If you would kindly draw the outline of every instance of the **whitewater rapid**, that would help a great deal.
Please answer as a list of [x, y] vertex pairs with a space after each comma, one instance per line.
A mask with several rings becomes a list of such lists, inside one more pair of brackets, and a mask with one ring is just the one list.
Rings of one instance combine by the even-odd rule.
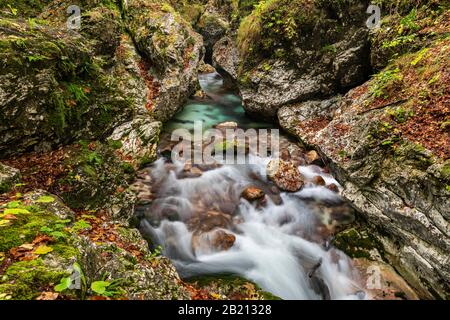
[[[152, 177], [158, 187], [156, 198], [141, 222], [141, 230], [163, 248], [163, 253], [173, 261], [182, 278], [210, 274], [230, 273], [238, 275], [257, 283], [261, 288], [283, 299], [364, 299], [365, 294], [360, 285], [358, 275], [352, 267], [350, 259], [340, 251], [326, 246], [317, 234], [318, 226], [329, 220], [327, 214], [320, 206], [315, 206], [315, 202], [337, 203], [342, 202], [339, 195], [323, 187], [307, 183], [303, 189], [296, 193], [280, 193], [281, 202], [275, 203], [269, 196], [264, 207], [253, 204], [239, 196], [246, 186], [258, 184], [265, 186], [270, 184], [266, 176], [266, 167], [270, 159], [253, 156], [252, 165], [225, 165], [213, 170], [205, 171], [200, 177], [177, 179], [185, 163], [177, 163], [167, 166], [166, 160], [160, 159], [150, 169]], [[194, 218], [199, 210], [211, 209], [216, 210], [229, 202], [237, 204], [233, 216], [233, 227], [225, 231], [237, 237], [234, 245], [227, 251], [216, 251], [208, 246], [193, 248], [192, 243], [193, 232], [189, 230], [187, 222]], [[300, 166], [299, 169], [307, 181], [320, 174], [327, 183], [339, 183], [317, 166]], [[167, 212], [173, 212], [173, 216], [167, 217]]]

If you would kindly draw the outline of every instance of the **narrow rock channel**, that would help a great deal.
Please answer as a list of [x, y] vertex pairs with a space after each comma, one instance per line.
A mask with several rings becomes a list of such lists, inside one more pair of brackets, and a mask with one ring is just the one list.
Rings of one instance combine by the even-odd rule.
[[[183, 279], [213, 274], [235, 274], [255, 282], [263, 289], [283, 299], [362, 299], [371, 298], [369, 292], [365, 292], [364, 285], [357, 269], [346, 255], [332, 245], [333, 235], [339, 227], [354, 221], [353, 210], [339, 195], [339, 184], [327, 171], [317, 154], [305, 152], [298, 144], [282, 135], [280, 151], [286, 162], [294, 165], [278, 168], [285, 173], [290, 170], [298, 171], [293, 184], [302, 184], [293, 192], [284, 192], [277, 186], [283, 183], [283, 178], [271, 181], [268, 176], [267, 167], [272, 158], [252, 154], [252, 164], [242, 165], [194, 165], [184, 162], [172, 162], [169, 156], [161, 155], [158, 161], [140, 173], [141, 179], [134, 185], [139, 191], [140, 205], [135, 209], [140, 221], [140, 229], [154, 245], [161, 245], [164, 254], [172, 260]], [[206, 127], [222, 127], [220, 122], [226, 121], [225, 126], [248, 128], [253, 127], [270, 127], [262, 123], [253, 123], [245, 116], [239, 97], [224, 88], [218, 73], [200, 75], [200, 82], [206, 97], [190, 102], [173, 120], [166, 124], [166, 132], [180, 128], [193, 129], [194, 120], [201, 119]], [[168, 134], [160, 143], [160, 152], [170, 150], [170, 138]]]

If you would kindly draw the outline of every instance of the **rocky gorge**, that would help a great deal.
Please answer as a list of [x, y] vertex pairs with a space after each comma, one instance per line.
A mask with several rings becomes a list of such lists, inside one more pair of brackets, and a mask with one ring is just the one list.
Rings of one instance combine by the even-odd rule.
[[[93, 0], [8, 1], [0, 5], [0, 275], [0, 299], [296, 299], [448, 299], [450, 294], [449, 161], [449, 3], [445, 1], [377, 1], [383, 15], [379, 28], [366, 27], [368, 1], [276, 0], [253, 1], [193, 0]], [[172, 163], [167, 156], [174, 145], [168, 140], [168, 128], [183, 128], [191, 123], [191, 103], [194, 117], [204, 117], [216, 130], [278, 126], [289, 136], [282, 136], [280, 159], [257, 159], [258, 166], [241, 169], [227, 166]], [[81, 29], [67, 28], [69, 5], [81, 8]], [[368, 287], [374, 269], [380, 276], [382, 287]], [[277, 259], [285, 262], [287, 278], [279, 278]], [[209, 89], [216, 76], [222, 79], [218, 88]], [[78, 276], [79, 284], [73, 284], [73, 274]], [[223, 143], [223, 153], [231, 147]]]

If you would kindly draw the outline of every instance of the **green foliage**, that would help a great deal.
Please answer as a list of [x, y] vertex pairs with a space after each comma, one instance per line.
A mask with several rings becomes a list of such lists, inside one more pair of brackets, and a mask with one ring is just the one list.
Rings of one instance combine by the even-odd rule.
[[106, 280], [106, 275], [104, 275], [101, 280], [95, 281], [92, 282], [90, 288], [92, 292], [92, 293], [100, 295], [106, 297], [116, 297], [124, 294], [124, 290], [120, 287], [124, 281], [123, 279]]
[[[73, 272], [71, 276], [61, 278], [60, 283], [53, 288], [57, 292], [64, 292], [68, 290], [72, 289], [73, 281], [75, 280], [79, 280], [80, 285], [81, 287], [80, 288], [76, 288], [80, 294], [81, 299], [84, 299], [86, 295], [87, 291], [87, 282], [86, 277], [81, 267], [78, 262], [75, 262], [72, 266], [72, 268]], [[74, 276], [79, 278], [79, 279], [74, 279]]]
[[22, 300], [30, 300], [34, 299], [42, 292], [42, 288], [47, 288], [49, 284], [56, 283], [63, 277], [67, 276], [67, 272], [53, 267], [50, 265], [45, 263], [41, 257], [30, 261], [22, 261], [16, 262], [9, 266], [0, 279], [0, 292], [5, 292], [11, 295], [13, 299]]
[[386, 49], [398, 47], [409, 43], [413, 43], [416, 40], [417, 36], [416, 34], [412, 34], [410, 35], [400, 36], [390, 41], [386, 41], [382, 43], [382, 48]]
[[400, 106], [400, 107], [393, 109], [388, 109], [386, 112], [388, 115], [398, 123], [403, 123], [407, 121], [408, 119], [414, 115], [414, 112], [411, 110], [407, 110]]
[[40, 232], [47, 235], [52, 237], [58, 240], [62, 240], [67, 238], [69, 235], [67, 231], [65, 230], [69, 227], [66, 225], [72, 221], [68, 219], [63, 219], [65, 220], [58, 220], [40, 228]]
[[120, 140], [108, 140], [107, 142], [109, 146], [115, 150], [119, 150], [118, 149], [122, 148], [123, 144]]
[[152, 259], [156, 258], [160, 256], [163, 250], [163, 248], [159, 245], [155, 248], [154, 248], [150, 256], [151, 260]]
[[378, 249], [378, 252], [383, 253], [384, 251], [382, 244], [372, 236], [370, 232], [366, 230], [359, 230], [352, 228], [341, 232], [336, 235], [335, 246], [353, 258], [366, 258], [372, 260], [370, 252], [374, 249]]
[[305, 10], [314, 10], [305, 6], [306, 1], [296, 0], [291, 1], [285, 0], [267, 0], [261, 1], [255, 7], [252, 13], [244, 19], [242, 21], [239, 28], [237, 40], [241, 54], [245, 57], [253, 55], [264, 54], [268, 57], [275, 53], [277, 49], [285, 49], [295, 42], [298, 37], [298, 31], [300, 27], [306, 32], [313, 27], [312, 21], [315, 13], [305, 14]]
[[324, 53], [336, 53], [337, 50], [335, 46], [333, 45], [324, 45], [326, 46], [322, 47], [321, 52]]
[[369, 129], [370, 135], [369, 133], [369, 138], [373, 139], [372, 143], [372, 147], [381, 147], [387, 150], [391, 150], [391, 149], [396, 143], [400, 141], [400, 136], [399, 138], [398, 130], [393, 127], [390, 123], [386, 122], [382, 122], [376, 123], [373, 127]]
[[135, 169], [134, 169], [133, 165], [127, 162], [122, 162], [121, 166], [125, 173], [129, 174], [133, 174], [135, 173]]
[[102, 165], [103, 163], [103, 159], [97, 152], [93, 151], [92, 152], [88, 152], [86, 155], [86, 159], [87, 163], [94, 165]]
[[78, 102], [86, 102], [89, 100], [86, 94], [85, 95], [85, 90], [82, 86], [72, 83], [70, 83], [67, 88], [67, 89], [74, 99]]
[[338, 153], [338, 155], [342, 158], [346, 158], [348, 157], [348, 153], [344, 150], [340, 150]]
[[400, 20], [400, 25], [399, 34], [402, 34], [405, 29], [407, 29], [413, 32], [418, 30], [420, 28], [418, 24], [416, 23], [417, 17], [417, 11], [415, 8], [411, 10], [409, 14], [404, 17]]
[[388, 91], [394, 83], [402, 80], [403, 78], [398, 67], [393, 69], [388, 69], [377, 74], [374, 78], [370, 86], [369, 90], [372, 96], [376, 98], [385, 97], [383, 98], [388, 98]]
[[28, 62], [33, 63], [33, 62], [37, 62], [49, 59], [48, 57], [38, 54], [31, 54], [24, 57], [26, 58]]
[[72, 231], [77, 232], [88, 230], [90, 230], [92, 227], [90, 223], [83, 219], [81, 219], [74, 223], [74, 224], [71, 228]]
[[51, 196], [43, 196], [39, 197], [35, 202], [38, 203], [51, 203], [55, 201], [55, 198]]
[[425, 48], [421, 50], [420, 50], [415, 58], [411, 63], [412, 66], [415, 66], [425, 57], [429, 50], [429, 48]]
[[48, 4], [52, 0], [2, 0], [0, 3], [0, 10], [4, 8], [9, 10], [10, 13], [15, 17], [34, 17], [41, 13], [44, 6]]

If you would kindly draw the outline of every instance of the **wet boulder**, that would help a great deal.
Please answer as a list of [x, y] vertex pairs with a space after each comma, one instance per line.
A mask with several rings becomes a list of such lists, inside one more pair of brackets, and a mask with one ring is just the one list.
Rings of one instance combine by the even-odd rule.
[[319, 166], [323, 165], [323, 162], [319, 154], [314, 150], [307, 152], [306, 155], [306, 161], [308, 164], [319, 165]]
[[193, 234], [192, 241], [192, 247], [194, 252], [197, 253], [213, 252], [222, 251], [226, 251], [230, 249], [234, 244], [237, 238], [232, 234], [221, 229], [216, 229], [205, 233], [198, 232]]
[[267, 167], [267, 174], [268, 178], [278, 186], [281, 190], [293, 192], [299, 191], [304, 185], [304, 178], [297, 168], [292, 163], [281, 160], [271, 160]]
[[312, 183], [318, 186], [325, 186], [326, 184], [325, 180], [320, 176], [316, 176], [312, 179]]
[[264, 191], [256, 187], [252, 186], [250, 186], [243, 190], [242, 194], [241, 195], [243, 198], [249, 201], [253, 201], [258, 200], [264, 197], [265, 195]]

